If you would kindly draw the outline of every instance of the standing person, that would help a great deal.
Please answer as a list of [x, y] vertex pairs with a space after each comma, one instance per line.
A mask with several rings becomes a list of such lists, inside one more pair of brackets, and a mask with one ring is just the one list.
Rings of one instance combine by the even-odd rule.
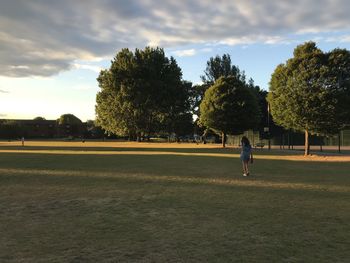
[[241, 140], [242, 149], [241, 152], [240, 157], [242, 162], [243, 168], [243, 176], [249, 176], [249, 170], [248, 166], [249, 162], [253, 163], [253, 159], [252, 148], [250, 144], [249, 139], [245, 136], [243, 136]]
[[23, 147], [24, 145], [24, 135], [21, 140], [22, 144]]

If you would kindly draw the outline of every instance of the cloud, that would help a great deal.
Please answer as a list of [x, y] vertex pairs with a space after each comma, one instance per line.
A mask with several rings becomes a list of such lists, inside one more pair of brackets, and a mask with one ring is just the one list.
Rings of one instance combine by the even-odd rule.
[[0, 112], [0, 117], [3, 118], [7, 116], [7, 114], [1, 114]]
[[9, 93], [9, 91], [4, 90], [0, 89], [0, 93]]
[[208, 47], [206, 48], [204, 48], [200, 49], [200, 52], [204, 52], [205, 53], [214, 51], [213, 50], [213, 49]]
[[184, 50], [180, 50], [174, 51], [172, 53], [177, 56], [179, 57], [194, 56], [196, 54], [196, 50], [194, 49], [188, 49]]
[[83, 69], [92, 71], [97, 73], [101, 73], [100, 72], [103, 68], [99, 66], [93, 65], [83, 64], [75, 63], [73, 64], [74, 68], [79, 69]]
[[37, 76], [50, 76], [76, 67], [76, 61], [91, 61], [106, 57], [110, 58], [123, 47], [142, 48], [147, 45], [159, 45], [166, 48], [177, 48], [181, 55], [192, 55], [194, 51], [180, 49], [184, 45], [212, 43], [230, 45], [260, 43], [266, 44], [287, 43], [293, 41], [285, 36], [336, 31], [346, 31], [350, 29], [350, 6], [346, 0], [283, 0], [279, 1], [245, 0], [219, 0], [214, 3], [210, 0], [177, 1], [173, 0], [156, 1], [152, 0], [106, 0], [102, 1], [94, 0], [66, 0], [54, 1], [38, 0], [34, 1], [13, 0], [0, 2], [0, 75], [14, 77]]
[[328, 42], [346, 43], [350, 43], [350, 35], [339, 35], [341, 36], [337, 36], [329, 37], [325, 38], [325, 41]]

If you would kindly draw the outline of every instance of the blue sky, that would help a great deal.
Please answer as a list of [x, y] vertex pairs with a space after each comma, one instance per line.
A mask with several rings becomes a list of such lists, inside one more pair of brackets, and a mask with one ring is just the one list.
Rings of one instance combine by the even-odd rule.
[[56, 119], [64, 113], [71, 113], [83, 120], [94, 119], [95, 96], [99, 89], [96, 80], [99, 71], [104, 68], [108, 68], [113, 57], [121, 48], [143, 48], [148, 45], [164, 47], [167, 56], [174, 56], [183, 71], [183, 79], [199, 83], [208, 59], [214, 55], [230, 54], [233, 63], [246, 72], [247, 77], [252, 77], [257, 85], [267, 90], [270, 77], [276, 66], [292, 56], [293, 49], [299, 44], [313, 39], [324, 52], [338, 47], [350, 49], [350, 6], [346, 0], [300, 0], [290, 1], [238, 0], [234, 1], [218, 0], [214, 2], [207, 0], [178, 1], [170, 0], [159, 1], [149, 0], [138, 1], [134, 0], [73, 0], [50, 1], [40, 0], [2, 0], [0, 4], [0, 118], [12, 118], [31, 119], [38, 116], [42, 116], [48, 119]]

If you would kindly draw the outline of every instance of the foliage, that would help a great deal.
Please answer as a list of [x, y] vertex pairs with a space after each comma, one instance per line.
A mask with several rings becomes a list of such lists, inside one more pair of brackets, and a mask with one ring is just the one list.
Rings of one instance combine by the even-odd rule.
[[200, 116], [200, 106], [201, 102], [204, 97], [205, 91], [211, 86], [208, 84], [201, 84], [196, 85], [193, 85], [189, 91], [189, 95], [190, 107], [192, 114], [198, 117]]
[[63, 116], [62, 114], [58, 120], [57, 120], [59, 125], [67, 125], [65, 124], [72, 125], [78, 125], [82, 123], [82, 121], [74, 115], [72, 114], [63, 114]]
[[1, 120], [0, 123], [0, 138], [9, 139], [15, 139], [20, 137], [23, 136], [23, 132], [22, 128], [16, 121], [12, 120]]
[[[335, 134], [347, 123], [349, 119], [345, 117], [349, 112], [349, 92], [349, 73], [347, 71], [350, 61], [347, 51], [334, 50], [326, 54], [316, 47], [315, 42], [307, 42], [296, 47], [294, 51], [294, 57], [290, 59], [284, 64], [278, 65], [271, 77], [268, 99], [271, 107], [271, 113], [276, 123], [287, 129], [291, 129], [299, 131], [305, 131], [305, 155], [309, 154], [308, 134]], [[343, 75], [342, 78], [338, 77], [341, 71]], [[343, 80], [340, 86], [339, 80]], [[342, 67], [342, 71], [338, 70]]]
[[209, 86], [211, 85], [221, 77], [224, 77], [233, 76], [242, 81], [243, 82], [245, 82], [245, 76], [244, 72], [240, 72], [239, 68], [231, 63], [231, 59], [229, 54], [224, 54], [221, 58], [218, 54], [216, 57], [211, 57], [207, 63], [206, 70], [204, 71], [204, 75], [201, 76], [201, 79], [204, 84], [209, 84]]
[[[219, 55], [210, 58], [207, 62], [206, 68], [203, 75], [201, 77], [203, 84], [193, 86], [190, 95], [191, 101], [191, 105], [192, 113], [199, 118], [201, 113], [200, 109], [200, 105], [204, 97], [206, 90], [211, 86], [221, 77], [225, 77], [232, 76], [244, 83], [245, 83], [245, 74], [239, 70], [238, 66], [232, 65], [231, 58], [229, 54], [224, 54], [221, 58]], [[207, 128], [203, 127], [197, 127], [197, 130], [201, 130], [205, 133], [207, 132]]]
[[259, 109], [257, 98], [254, 94], [251, 89], [247, 88], [246, 83], [234, 76], [230, 76], [228, 77], [222, 77], [217, 80], [214, 85], [209, 88], [206, 92], [203, 100], [200, 106], [200, 123], [205, 126], [218, 132], [222, 133], [223, 146], [225, 146], [225, 138], [226, 134], [238, 134], [248, 129], [255, 127], [260, 120]]
[[41, 116], [35, 118], [32, 120], [36, 121], [40, 121], [38, 122], [43, 121], [47, 120], [43, 117], [39, 117]]
[[336, 109], [335, 114], [333, 117], [335, 123], [339, 130], [350, 126], [350, 51], [343, 49], [335, 49], [325, 54], [328, 60], [329, 72], [327, 83], [332, 95], [335, 99], [335, 107]]
[[84, 134], [84, 137], [87, 138], [103, 138], [105, 134], [104, 133], [103, 129], [101, 127], [97, 126], [95, 121], [91, 120], [87, 120], [86, 123], [86, 130]]
[[147, 47], [143, 50], [136, 49], [134, 53], [128, 49], [124, 49], [119, 52], [114, 59], [110, 68], [101, 72], [97, 80], [101, 89], [96, 98], [96, 119], [98, 124], [109, 133], [114, 133], [118, 135], [129, 135], [130, 137], [150, 135], [163, 129], [171, 129], [170, 124], [178, 118], [178, 115], [184, 114], [189, 111], [188, 95], [188, 91], [192, 84], [182, 81], [182, 75], [181, 70], [173, 57], [169, 58], [165, 57], [163, 49]]

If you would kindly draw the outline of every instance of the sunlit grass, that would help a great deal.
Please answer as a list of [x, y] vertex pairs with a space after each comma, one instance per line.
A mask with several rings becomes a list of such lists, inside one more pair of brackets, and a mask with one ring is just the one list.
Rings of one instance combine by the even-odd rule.
[[350, 221], [350, 162], [321, 161], [321, 157], [305, 158], [300, 154], [277, 151], [256, 151], [256, 161], [251, 167], [252, 177], [243, 178], [237, 149], [224, 149], [212, 146], [176, 144], [156, 144], [145, 146], [132, 143], [95, 143], [87, 146], [79, 143], [31, 142], [32, 145], [21, 146], [0, 144], [0, 262], [318, 262], [345, 262], [349, 259]]

